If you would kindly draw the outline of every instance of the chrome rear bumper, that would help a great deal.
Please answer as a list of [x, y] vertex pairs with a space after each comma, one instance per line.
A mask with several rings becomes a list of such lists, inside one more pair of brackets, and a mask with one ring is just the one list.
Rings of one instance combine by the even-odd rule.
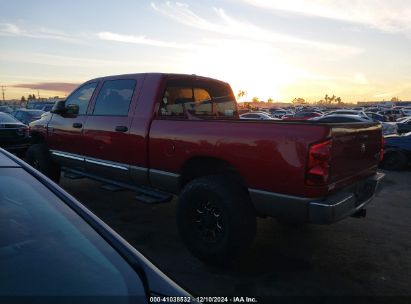
[[356, 213], [367, 205], [374, 198], [380, 182], [383, 178], [385, 174], [377, 172], [376, 174], [368, 178], [341, 190], [337, 193], [322, 199], [305, 198], [285, 195], [252, 189], [248, 189], [257, 214], [265, 216], [270, 216], [280, 218], [294, 222], [307, 222], [319, 224], [329, 224], [340, 220]]

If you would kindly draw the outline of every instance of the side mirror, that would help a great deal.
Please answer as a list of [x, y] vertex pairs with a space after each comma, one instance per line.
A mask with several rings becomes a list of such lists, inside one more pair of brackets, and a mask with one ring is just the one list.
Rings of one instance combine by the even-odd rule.
[[66, 113], [65, 100], [60, 100], [56, 102], [50, 112], [55, 114], [59, 114], [60, 115]]
[[65, 111], [66, 114], [77, 115], [79, 112], [79, 106], [76, 104], [70, 104], [66, 106]]

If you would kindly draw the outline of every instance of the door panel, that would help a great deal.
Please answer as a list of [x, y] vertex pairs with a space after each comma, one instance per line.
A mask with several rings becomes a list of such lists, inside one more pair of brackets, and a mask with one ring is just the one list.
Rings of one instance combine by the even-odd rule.
[[71, 94], [65, 102], [67, 113], [62, 115], [54, 113], [48, 125], [48, 134], [47, 143], [52, 153], [53, 157], [59, 164], [82, 170], [84, 169], [84, 158], [83, 160], [84, 149], [83, 128], [87, 119], [86, 113], [91, 99], [97, 86], [98, 82], [94, 82], [85, 84]]
[[138, 82], [134, 79], [114, 79], [105, 81], [95, 101], [94, 109], [88, 118], [84, 127], [84, 154], [86, 158], [85, 166], [88, 172], [112, 179], [123, 181], [129, 181], [129, 168], [132, 163], [133, 156], [130, 152], [129, 145], [130, 130], [132, 121], [132, 111], [136, 97], [135, 93]]

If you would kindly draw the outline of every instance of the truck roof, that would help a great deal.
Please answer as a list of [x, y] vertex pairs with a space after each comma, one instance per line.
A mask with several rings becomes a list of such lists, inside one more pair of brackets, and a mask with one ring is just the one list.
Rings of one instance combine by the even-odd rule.
[[193, 78], [199, 80], [204, 80], [220, 82], [225, 84], [229, 84], [227, 82], [213, 78], [194, 74], [188, 74], [170, 73], [151, 72], [147, 73], [135, 73], [127, 74], [111, 75], [99, 77], [92, 79], [91, 79], [86, 82], [102, 80], [109, 78], [113, 78], [132, 77], [143, 77], [149, 75], [153, 76], [157, 76], [159, 78], [168, 78], [172, 79], [183, 78]]

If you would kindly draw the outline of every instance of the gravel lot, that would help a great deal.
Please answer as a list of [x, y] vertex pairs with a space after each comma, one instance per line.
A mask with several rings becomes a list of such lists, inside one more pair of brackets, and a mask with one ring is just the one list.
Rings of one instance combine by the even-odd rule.
[[242, 295], [251, 297], [272, 296], [377, 296], [395, 302], [411, 303], [411, 171], [386, 172], [383, 188], [374, 201], [369, 205], [366, 218], [362, 219], [349, 218], [330, 226], [309, 225], [304, 227], [292, 227], [281, 224], [270, 218], [258, 219], [258, 233], [253, 247], [242, 259], [222, 269], [207, 266], [191, 256], [181, 242], [177, 233], [175, 222], [175, 202], [155, 206], [145, 205], [135, 200], [132, 192], [109, 192], [99, 189], [100, 184], [87, 179], [71, 180], [63, 178], [61, 185], [113, 228], [155, 264], [178, 283], [196, 296], [222, 295], [227, 296]]

